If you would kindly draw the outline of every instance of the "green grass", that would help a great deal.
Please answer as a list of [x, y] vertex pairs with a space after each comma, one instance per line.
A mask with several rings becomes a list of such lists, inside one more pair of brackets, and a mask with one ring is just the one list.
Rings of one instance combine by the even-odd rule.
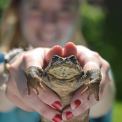
[[122, 102], [115, 102], [114, 108], [113, 111], [113, 122], [122, 122]]

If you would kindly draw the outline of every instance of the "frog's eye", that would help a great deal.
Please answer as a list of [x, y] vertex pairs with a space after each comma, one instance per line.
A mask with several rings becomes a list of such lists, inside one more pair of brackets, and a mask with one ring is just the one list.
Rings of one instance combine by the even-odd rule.
[[72, 54], [69, 58], [71, 62], [72, 62], [76, 64], [77, 62], [77, 60], [75, 56], [73, 55]]
[[55, 62], [59, 60], [61, 58], [57, 55], [54, 55], [52, 58], [52, 62]]

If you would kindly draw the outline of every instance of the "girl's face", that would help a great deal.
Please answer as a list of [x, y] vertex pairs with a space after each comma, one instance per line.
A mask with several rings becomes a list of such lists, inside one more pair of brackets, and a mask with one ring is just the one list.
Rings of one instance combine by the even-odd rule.
[[46, 47], [47, 46], [52, 46], [56, 44], [62, 44], [63, 41], [69, 41], [70, 38], [73, 33], [76, 23], [78, 15], [79, 15], [78, 11], [79, 5], [79, 0], [22, 0], [21, 6], [20, 9], [20, 21], [22, 34], [31, 46], [35, 47], [42, 46]]

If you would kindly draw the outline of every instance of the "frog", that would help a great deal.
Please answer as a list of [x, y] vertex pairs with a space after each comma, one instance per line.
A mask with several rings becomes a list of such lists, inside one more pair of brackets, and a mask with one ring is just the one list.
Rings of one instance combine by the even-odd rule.
[[[39, 95], [39, 89], [44, 89], [47, 87], [56, 93], [60, 98], [62, 102], [63, 106], [62, 110], [59, 112], [63, 112], [64, 109], [70, 106], [70, 102], [74, 93], [79, 89], [83, 89], [81, 91], [81, 96], [84, 92], [88, 91], [88, 95], [87, 99], [89, 100], [91, 95], [93, 94], [96, 100], [99, 101], [99, 90], [100, 82], [102, 78], [100, 69], [93, 69], [85, 71], [81, 65], [80, 64], [77, 57], [75, 55], [71, 55], [66, 57], [62, 57], [58, 55], [53, 55], [46, 68], [42, 68], [35, 66], [31, 66], [26, 69], [25, 74], [27, 80], [28, 94], [30, 94], [30, 90], [33, 89], [34, 89], [37, 95]], [[89, 110], [88, 110], [84, 113], [84, 117], [83, 117], [80, 119], [79, 119], [81, 115], [70, 120], [64, 121], [65, 122], [82, 122], [88, 122], [89, 120]], [[42, 122], [51, 122], [45, 118], [42, 117]]]

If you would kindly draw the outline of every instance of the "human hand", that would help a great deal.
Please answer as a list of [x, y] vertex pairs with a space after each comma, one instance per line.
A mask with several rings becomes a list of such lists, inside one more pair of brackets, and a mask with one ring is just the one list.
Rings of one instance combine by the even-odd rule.
[[30, 66], [35, 66], [42, 67], [47, 64], [50, 58], [51, 56], [52, 58], [53, 53], [58, 55], [59, 54], [63, 51], [62, 50], [60, 47], [61, 46], [55, 46], [50, 50], [46, 48], [39, 48], [24, 52], [18, 56], [16, 58], [14, 61], [10, 62], [8, 69], [9, 73], [9, 79], [7, 83], [7, 87], [6, 92], [7, 97], [17, 106], [27, 111], [35, 111], [39, 113], [43, 116], [51, 121], [61, 120], [61, 113], [56, 110], [58, 110], [62, 109], [61, 102], [57, 95], [52, 92], [51, 90], [46, 88], [45, 90], [39, 89], [39, 95], [37, 95], [31, 88], [31, 92], [29, 96], [28, 93], [27, 82], [24, 74], [24, 70], [28, 68]]
[[[64, 54], [62, 55], [67, 56], [72, 55], [72, 54], [77, 56], [78, 59], [80, 64], [84, 71], [92, 70], [93, 69], [97, 69], [101, 71], [102, 75], [102, 79], [100, 83], [99, 97], [101, 101], [101, 99], [103, 96], [103, 95], [105, 88], [110, 80], [108, 73], [110, 67], [107, 61], [106, 61], [97, 53], [88, 49], [83, 46], [77, 46], [72, 43], [67, 43], [64, 48]], [[71, 101], [70, 107], [65, 109], [62, 114], [62, 115], [63, 120], [71, 119], [73, 117], [83, 114], [85, 112], [92, 106], [98, 102], [92, 94], [89, 99], [88, 101], [89, 90], [88, 90], [81, 95], [82, 88], [80, 89], [79, 89], [75, 92]]]

